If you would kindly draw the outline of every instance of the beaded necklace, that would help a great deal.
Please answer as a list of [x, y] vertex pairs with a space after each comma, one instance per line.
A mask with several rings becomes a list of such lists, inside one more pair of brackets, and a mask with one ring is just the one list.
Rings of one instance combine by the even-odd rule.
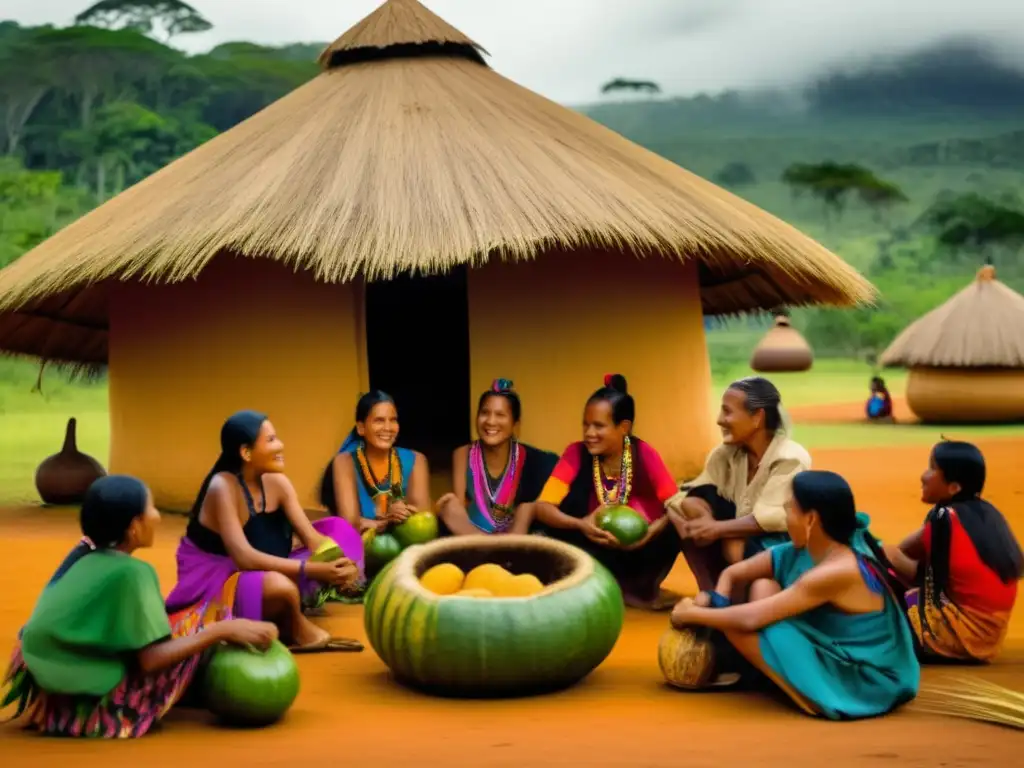
[[514, 511], [514, 503], [522, 469], [524, 453], [520, 449], [519, 441], [511, 440], [508, 461], [493, 490], [490, 476], [487, 470], [482, 447], [479, 440], [473, 442], [470, 448], [469, 467], [474, 489], [474, 499], [480, 510], [490, 517], [497, 531], [503, 531], [511, 525]]
[[365, 453], [365, 443], [361, 441], [356, 450], [356, 457], [362, 477], [367, 487], [371, 492], [371, 496], [375, 501], [381, 496], [386, 495], [397, 499], [404, 498], [400, 463], [397, 459], [397, 452], [393, 447], [389, 450], [387, 476], [384, 480], [378, 480], [371, 467]]
[[632, 488], [633, 473], [631, 445], [630, 437], [626, 436], [623, 445], [618, 482], [610, 491], [606, 489], [600, 457], [593, 456], [593, 474], [594, 486], [598, 501], [602, 505], [627, 505]]

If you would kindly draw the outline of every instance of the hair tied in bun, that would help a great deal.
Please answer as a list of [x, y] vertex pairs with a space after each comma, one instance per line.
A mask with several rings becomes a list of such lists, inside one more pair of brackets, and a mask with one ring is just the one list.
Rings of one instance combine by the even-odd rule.
[[498, 378], [493, 381], [492, 386], [492, 392], [499, 393], [511, 392], [513, 389], [513, 381], [505, 378]]

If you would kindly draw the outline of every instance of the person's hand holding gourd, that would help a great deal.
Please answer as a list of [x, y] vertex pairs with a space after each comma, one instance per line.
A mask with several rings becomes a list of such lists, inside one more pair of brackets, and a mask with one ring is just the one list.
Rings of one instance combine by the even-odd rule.
[[358, 568], [352, 561], [343, 557], [330, 562], [308, 562], [306, 566], [306, 573], [309, 577], [321, 583], [336, 586], [344, 586], [351, 583], [358, 578]]
[[279, 631], [276, 625], [270, 622], [256, 621], [245, 619], [231, 619], [215, 624], [221, 633], [224, 640], [232, 644], [242, 646], [251, 645], [260, 650], [265, 650], [275, 640], [279, 638]]
[[417, 512], [416, 508], [409, 504], [404, 499], [395, 499], [388, 504], [386, 516], [390, 523], [400, 524]]
[[599, 527], [596, 523], [597, 516], [604, 507], [599, 507], [596, 511], [579, 520], [578, 530], [589, 540], [599, 545], [609, 547], [618, 547], [619, 543], [613, 534]]

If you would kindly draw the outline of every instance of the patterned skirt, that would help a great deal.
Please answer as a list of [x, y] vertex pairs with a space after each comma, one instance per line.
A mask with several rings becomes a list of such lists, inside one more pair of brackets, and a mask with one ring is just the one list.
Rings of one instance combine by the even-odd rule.
[[[151, 730], [182, 698], [195, 678], [203, 660], [202, 654], [191, 657], [169, 668], [146, 674], [133, 670], [128, 672], [114, 689], [101, 698], [50, 693], [39, 688], [26, 666], [18, 643], [0, 689], [7, 689], [0, 708], [16, 706], [16, 712], [10, 720], [22, 720], [26, 728], [51, 736], [122, 739], [141, 737]], [[174, 638], [195, 635], [214, 622], [231, 618], [237, 578], [232, 578], [225, 586], [221, 599], [177, 611], [169, 617]]]
[[1008, 630], [1010, 611], [988, 612], [965, 606], [959, 606], [942, 594], [936, 601], [930, 574], [926, 574], [924, 590], [911, 590], [906, 597], [908, 617], [919, 647], [922, 660], [941, 659], [968, 662], [990, 662], [998, 655]]

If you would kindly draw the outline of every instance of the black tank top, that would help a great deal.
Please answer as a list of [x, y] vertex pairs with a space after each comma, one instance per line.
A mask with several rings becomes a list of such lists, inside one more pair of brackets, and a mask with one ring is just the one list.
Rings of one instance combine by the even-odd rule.
[[[261, 477], [260, 481], [262, 497], [261, 511], [257, 513], [251, 493], [242, 478], [238, 477], [247, 505], [249, 516], [247, 521], [243, 526], [243, 532], [249, 544], [255, 549], [266, 554], [283, 558], [288, 557], [292, 550], [292, 529], [284, 511], [279, 508], [270, 512], [266, 512], [266, 496]], [[227, 550], [220, 534], [203, 525], [197, 514], [189, 520], [185, 535], [201, 550], [215, 555], [228, 556]]]

